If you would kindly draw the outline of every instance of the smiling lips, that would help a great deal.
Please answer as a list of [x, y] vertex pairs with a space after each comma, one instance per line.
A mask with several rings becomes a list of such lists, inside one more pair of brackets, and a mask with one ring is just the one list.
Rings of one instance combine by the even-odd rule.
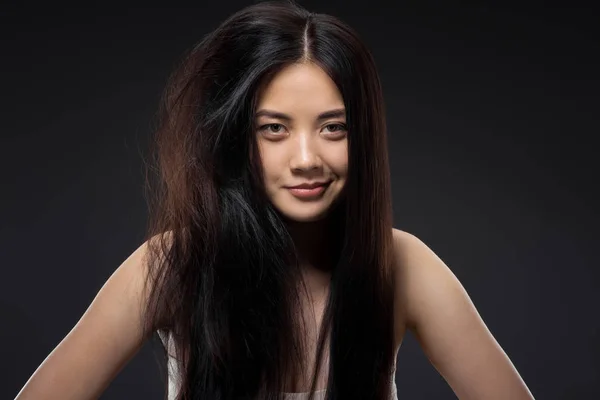
[[305, 199], [317, 197], [323, 193], [331, 182], [314, 182], [312, 183], [306, 183], [292, 187], [287, 188], [294, 196]]

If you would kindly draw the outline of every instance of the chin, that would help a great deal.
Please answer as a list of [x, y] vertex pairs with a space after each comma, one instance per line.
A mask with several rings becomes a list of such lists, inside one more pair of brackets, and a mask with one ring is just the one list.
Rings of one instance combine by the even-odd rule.
[[329, 214], [329, 206], [321, 205], [318, 207], [312, 207], [299, 205], [297, 206], [290, 206], [290, 204], [281, 205], [274, 202], [274, 206], [279, 213], [286, 219], [297, 222], [312, 222], [324, 219]]
[[286, 219], [293, 220], [291, 221], [298, 222], [313, 222], [318, 221], [324, 219], [326, 215], [325, 213], [321, 214], [314, 215], [302, 214], [298, 214], [282, 213]]

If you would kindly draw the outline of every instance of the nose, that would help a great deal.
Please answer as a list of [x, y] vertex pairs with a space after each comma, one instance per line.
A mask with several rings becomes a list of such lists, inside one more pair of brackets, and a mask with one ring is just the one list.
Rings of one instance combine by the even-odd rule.
[[304, 134], [299, 134], [294, 141], [294, 146], [291, 150], [290, 168], [295, 171], [308, 171], [321, 168], [322, 164], [322, 161], [319, 155], [316, 141], [309, 132]]

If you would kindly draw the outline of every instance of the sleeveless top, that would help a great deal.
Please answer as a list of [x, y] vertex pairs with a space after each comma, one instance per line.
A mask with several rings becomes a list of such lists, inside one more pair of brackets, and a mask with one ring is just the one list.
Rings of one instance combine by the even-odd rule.
[[[167, 367], [168, 375], [167, 400], [175, 400], [175, 396], [179, 388], [178, 373], [178, 367], [177, 360], [170, 354], [174, 354], [172, 343], [170, 337], [166, 340], [159, 332], [159, 337], [165, 345], [168, 355]], [[283, 400], [308, 400], [309, 396], [309, 392], [288, 393], [284, 392]], [[392, 384], [391, 387], [391, 400], [398, 400], [397, 393], [397, 387], [395, 381], [395, 370], [391, 377]], [[324, 400], [326, 389], [315, 391], [314, 400]]]

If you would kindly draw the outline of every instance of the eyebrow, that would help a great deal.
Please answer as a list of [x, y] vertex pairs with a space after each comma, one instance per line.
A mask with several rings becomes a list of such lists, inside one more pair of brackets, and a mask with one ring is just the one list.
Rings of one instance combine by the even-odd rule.
[[[277, 119], [288, 121], [292, 121], [292, 117], [284, 113], [266, 109], [262, 109], [255, 113], [255, 118], [258, 118], [262, 116]], [[317, 116], [317, 120], [319, 121], [332, 118], [340, 118], [345, 116], [345, 108], [335, 109], [327, 111], [322, 113]]]

